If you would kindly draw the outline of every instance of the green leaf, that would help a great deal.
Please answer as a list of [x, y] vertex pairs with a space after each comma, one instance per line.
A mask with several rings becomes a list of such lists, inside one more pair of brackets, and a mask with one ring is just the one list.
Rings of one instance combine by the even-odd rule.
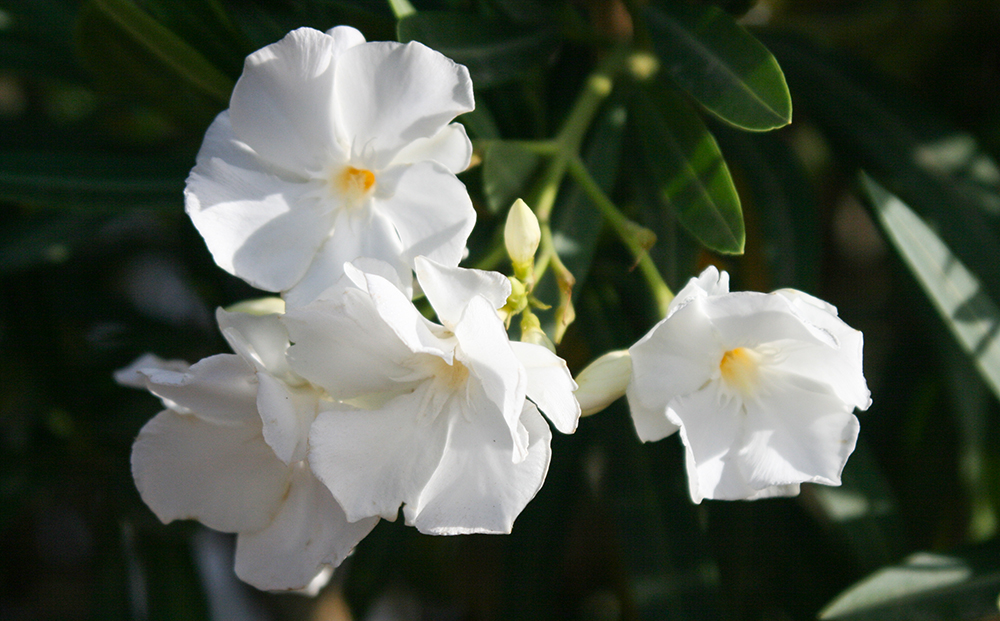
[[966, 267], [976, 273], [992, 298], [1000, 300], [1000, 238], [996, 232], [1000, 222], [1000, 168], [969, 134], [961, 131], [932, 111], [918, 97], [894, 87], [887, 77], [857, 66], [847, 58], [818, 49], [812, 44], [797, 38], [776, 36], [764, 39], [780, 60], [796, 97], [796, 103], [819, 127], [839, 157], [855, 163], [922, 217], [932, 223], [936, 233]]
[[524, 198], [540, 161], [539, 156], [531, 151], [514, 143], [499, 141], [490, 143], [485, 149], [483, 155], [483, 188], [489, 210], [493, 213], [504, 213], [517, 198]]
[[194, 153], [170, 153], [163, 155], [119, 155], [100, 152], [38, 151], [0, 151], [4, 164], [0, 171], [0, 198], [36, 205], [98, 209], [104, 211], [138, 207], [182, 209], [184, 181], [194, 161]]
[[90, 0], [81, 8], [76, 27], [77, 46], [81, 60], [107, 90], [126, 96], [139, 97], [190, 124], [206, 125], [228, 102], [235, 81], [220, 70], [188, 43], [129, 0]]
[[754, 131], [765, 131], [784, 126], [791, 122], [792, 104], [785, 78], [775, 58], [753, 35], [736, 23], [731, 16], [714, 6], [695, 6], [679, 2], [669, 3], [669, 12], [648, 6], [645, 13], [653, 40], [654, 47], [659, 56], [665, 74], [718, 118], [739, 128]]
[[512, 25], [506, 21], [458, 12], [436, 11], [422, 11], [401, 19], [398, 25], [398, 37], [400, 42], [419, 41], [467, 67], [477, 88], [485, 88], [512, 80], [544, 64], [554, 51], [558, 43], [555, 31], [547, 25], [529, 27]]
[[920, 552], [913, 554], [900, 564], [882, 569], [849, 588], [830, 603], [819, 615], [820, 619], [889, 621], [895, 619], [918, 619], [929, 621], [991, 619], [997, 617], [997, 594], [1000, 590], [1000, 547], [995, 540], [987, 544], [944, 553], [934, 552]]
[[245, 57], [255, 50], [237, 28], [219, 0], [146, 0], [142, 5], [157, 21], [195, 49], [214, 65], [230, 76], [239, 76], [242, 70]]
[[888, 192], [868, 176], [864, 176], [862, 182], [871, 199], [876, 215], [887, 235], [930, 299], [952, 333], [962, 347], [973, 359], [978, 370], [995, 395], [1000, 399], [1000, 309], [984, 290], [977, 276], [962, 263], [929, 225], [899, 199]]
[[740, 254], [744, 250], [745, 232], [739, 199], [728, 169], [715, 140], [698, 115], [681, 99], [666, 89], [655, 89], [650, 97], [640, 91], [633, 100], [633, 109], [645, 156], [661, 202], [673, 210], [683, 227], [708, 248], [721, 253]]

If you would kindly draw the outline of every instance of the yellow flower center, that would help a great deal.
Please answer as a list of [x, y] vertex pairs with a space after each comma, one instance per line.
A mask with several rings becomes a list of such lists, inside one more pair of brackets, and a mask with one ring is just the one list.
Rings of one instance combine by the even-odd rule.
[[365, 197], [372, 189], [376, 182], [375, 174], [369, 170], [356, 168], [352, 166], [346, 166], [339, 173], [335, 173], [331, 181], [333, 186], [350, 202], [355, 202]]
[[720, 362], [719, 366], [723, 380], [731, 387], [744, 396], [748, 396], [754, 392], [759, 380], [759, 370], [760, 354], [751, 349], [743, 347], [737, 347], [724, 353]]

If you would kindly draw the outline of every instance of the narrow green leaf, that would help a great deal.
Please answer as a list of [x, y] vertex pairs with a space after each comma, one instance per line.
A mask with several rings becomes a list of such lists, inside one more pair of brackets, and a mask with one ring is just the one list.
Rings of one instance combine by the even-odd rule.
[[532, 69], [542, 66], [555, 49], [558, 42], [555, 31], [546, 24], [531, 27], [515, 26], [503, 20], [488, 18], [461, 12], [435, 11], [423, 11], [399, 20], [398, 37], [401, 42], [419, 41], [467, 67], [476, 86], [483, 88], [510, 81], [523, 75]]
[[216, 113], [227, 105], [234, 81], [178, 36], [129, 0], [90, 0], [80, 10], [76, 28], [77, 47], [82, 61], [106, 89], [124, 96], [139, 97], [179, 118], [195, 124], [207, 124]]
[[182, 153], [159, 155], [130, 156], [90, 152], [12, 151], [0, 151], [4, 164], [0, 171], [0, 198], [36, 205], [97, 209], [103, 211], [140, 207], [182, 209], [184, 181], [194, 161], [193, 153]]
[[672, 1], [665, 12], [653, 6], [647, 8], [645, 14], [665, 74], [718, 118], [739, 128], [754, 131], [767, 131], [791, 123], [792, 102], [784, 76], [775, 58], [757, 39], [719, 8]]
[[501, 141], [489, 144], [483, 152], [483, 188], [489, 210], [494, 213], [504, 213], [517, 198], [525, 198], [531, 181], [535, 174], [540, 160], [538, 155], [516, 144]]
[[92, 0], [91, 5], [117, 26], [124, 35], [147, 50], [173, 72], [182, 77], [197, 88], [223, 104], [227, 104], [234, 84], [233, 80], [221, 72], [201, 55], [175, 34], [156, 21], [129, 0]]
[[893, 244], [918, 281], [961, 346], [973, 359], [978, 370], [995, 395], [1000, 399], [1000, 309], [983, 289], [977, 276], [960, 261], [932, 228], [899, 199], [888, 192], [868, 176], [863, 176], [863, 184], [870, 197], [878, 219]]
[[715, 140], [699, 116], [681, 99], [666, 89], [657, 89], [651, 97], [640, 91], [633, 100], [633, 107], [647, 163], [657, 187], [660, 201], [675, 212], [679, 222], [707, 248], [721, 253], [738, 254], [744, 252], [745, 232], [739, 199], [728, 169]]
[[1000, 221], [1000, 168], [971, 135], [959, 130], [914, 95], [895, 87], [887, 77], [856, 65], [850, 59], [817, 48], [806, 40], [784, 36], [770, 36], [764, 39], [780, 60], [796, 97], [796, 103], [819, 127], [839, 157], [857, 164], [922, 217], [934, 224], [936, 234], [969, 269], [976, 273], [992, 298], [1000, 300], [1000, 237], [996, 231]]
[[885, 621], [893, 619], [919, 619], [930, 621], [992, 619], [997, 617], [997, 594], [1000, 590], [1000, 552], [997, 541], [986, 544], [945, 553], [933, 552], [920, 552], [913, 554], [900, 564], [882, 569], [849, 588], [830, 603], [819, 615], [819, 619], [835, 619], [845, 621]]
[[142, 7], [162, 25], [174, 33], [201, 54], [215, 66], [230, 76], [237, 76], [241, 73], [245, 57], [255, 49], [237, 28], [219, 0], [145, 0]]

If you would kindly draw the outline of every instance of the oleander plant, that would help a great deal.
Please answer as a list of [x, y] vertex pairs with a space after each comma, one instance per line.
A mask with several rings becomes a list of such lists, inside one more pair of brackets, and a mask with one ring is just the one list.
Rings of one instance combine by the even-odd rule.
[[1000, 23], [1000, 2], [845, 2], [662, 0], [0, 0], [0, 218], [0, 273], [6, 294], [0, 304], [0, 520], [4, 557], [0, 609], [12, 619], [982, 619], [1000, 617], [1000, 165], [1000, 56], [992, 39]]

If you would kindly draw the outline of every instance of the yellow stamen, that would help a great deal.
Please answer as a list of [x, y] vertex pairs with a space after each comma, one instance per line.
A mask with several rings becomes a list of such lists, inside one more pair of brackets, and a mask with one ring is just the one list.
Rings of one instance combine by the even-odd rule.
[[376, 179], [374, 173], [366, 169], [359, 169], [352, 166], [347, 166], [334, 178], [335, 184], [342, 194], [352, 199], [357, 199], [363, 197], [374, 187]]
[[751, 349], [743, 347], [737, 347], [724, 353], [719, 366], [723, 380], [730, 386], [745, 396], [750, 395], [756, 387], [759, 377], [759, 365], [760, 355]]

